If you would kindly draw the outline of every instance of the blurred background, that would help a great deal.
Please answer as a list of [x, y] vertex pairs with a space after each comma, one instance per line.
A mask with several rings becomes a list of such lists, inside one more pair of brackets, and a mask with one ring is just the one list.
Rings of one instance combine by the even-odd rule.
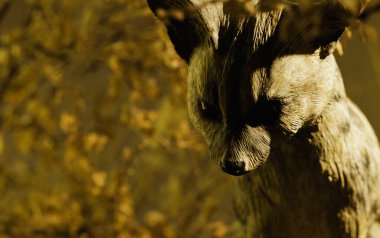
[[[143, 0], [0, 0], [0, 238], [13, 237], [107, 237], [126, 238], [139, 237], [150, 238], [195, 237], [200, 238], [241, 237], [241, 230], [234, 216], [232, 203], [236, 179], [221, 172], [209, 158], [202, 138], [192, 127], [188, 119], [186, 100], [186, 65], [175, 53], [162, 25], [153, 16]], [[380, 42], [375, 33], [380, 31], [380, 16], [370, 19], [364, 31], [372, 33], [367, 40], [363, 40], [362, 27], [352, 31], [352, 37], [343, 37], [344, 56], [337, 56], [345, 81], [348, 95], [357, 103], [368, 117], [376, 131], [380, 136]]]

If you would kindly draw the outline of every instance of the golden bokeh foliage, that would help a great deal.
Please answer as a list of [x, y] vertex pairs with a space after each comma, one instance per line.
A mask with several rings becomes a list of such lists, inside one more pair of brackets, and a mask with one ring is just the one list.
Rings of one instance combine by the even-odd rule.
[[119, 238], [140, 237], [170, 238], [175, 237], [228, 237], [238, 229], [228, 197], [222, 191], [234, 186], [209, 160], [204, 143], [190, 125], [186, 109], [186, 65], [176, 54], [166, 35], [165, 30], [149, 11], [144, 1], [138, 0], [58, 0], [1, 0], [0, 5], [0, 142], [0, 237], [115, 237]]

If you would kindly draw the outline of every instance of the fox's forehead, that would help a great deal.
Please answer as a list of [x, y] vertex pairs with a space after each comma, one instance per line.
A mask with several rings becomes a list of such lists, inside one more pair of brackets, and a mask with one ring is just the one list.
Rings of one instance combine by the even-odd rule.
[[[281, 12], [277, 11], [272, 12], [258, 13], [256, 17], [235, 19], [233, 16], [223, 15], [218, 23], [217, 28], [218, 34], [212, 37], [212, 42], [206, 42], [195, 49], [191, 58], [189, 66], [189, 82], [195, 91], [203, 100], [210, 101], [215, 100], [220, 87], [226, 88], [239, 85], [245, 87], [255, 86], [253, 94], [258, 94], [262, 82], [262, 78], [265, 77], [267, 71], [265, 67], [270, 65], [262, 64], [271, 52], [264, 52], [258, 53], [259, 49], [268, 43], [269, 39], [273, 36], [280, 18]], [[215, 31], [215, 22], [207, 23], [213, 26]], [[265, 50], [271, 50], [270, 48]]]
[[[222, 1], [218, 2], [207, 0], [188, 0], [193, 4], [197, 10], [197, 13], [208, 30], [214, 45], [217, 48], [226, 46], [222, 44], [227, 40], [227, 44], [232, 43], [226, 38], [237, 39], [241, 35], [248, 35], [247, 32], [250, 32], [249, 37], [252, 39], [247, 39], [252, 46], [254, 47], [266, 41], [270, 35], [271, 35], [279, 20], [281, 15], [281, 11], [257, 12], [256, 14], [243, 16], [233, 9], [235, 4], [231, 1], [228, 5]], [[250, 1], [254, 8], [258, 1]]]
[[[247, 53], [253, 53], [263, 45], [267, 43], [268, 39], [273, 35], [280, 20], [281, 15], [281, 11], [271, 11], [269, 12], [259, 12], [253, 16], [246, 18], [237, 18], [233, 16], [229, 15], [223, 15], [222, 21], [220, 21], [219, 31], [218, 38], [218, 45], [217, 50], [223, 53], [229, 52], [235, 50], [241, 50], [240, 46], [244, 46]], [[242, 54], [246, 52], [238, 52]]]

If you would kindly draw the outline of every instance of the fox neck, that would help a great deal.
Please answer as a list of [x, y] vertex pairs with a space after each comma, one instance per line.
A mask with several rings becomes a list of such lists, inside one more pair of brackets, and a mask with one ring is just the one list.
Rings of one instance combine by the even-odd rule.
[[[366, 237], [366, 229], [372, 225], [376, 218], [373, 214], [378, 214], [379, 208], [379, 200], [369, 194], [379, 194], [378, 188], [380, 183], [377, 175], [380, 168], [380, 152], [376, 136], [363, 115], [347, 98], [343, 98], [329, 106], [318, 123], [313, 127], [298, 133], [292, 138], [273, 148], [267, 162], [248, 175], [241, 178], [240, 183], [241, 195], [236, 202], [238, 211], [247, 230], [248, 237], [311, 237]], [[358, 167], [365, 159], [369, 169]], [[364, 182], [359, 178], [368, 178]], [[248, 212], [245, 205], [249, 204]], [[360, 141], [353, 138], [359, 137]]]

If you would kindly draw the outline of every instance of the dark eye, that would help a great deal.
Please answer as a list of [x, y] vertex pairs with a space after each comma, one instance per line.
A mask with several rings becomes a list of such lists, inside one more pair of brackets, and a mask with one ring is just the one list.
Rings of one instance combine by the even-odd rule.
[[277, 124], [279, 121], [281, 114], [282, 103], [280, 100], [274, 99], [268, 99], [264, 97], [261, 97], [256, 103], [249, 114], [249, 118], [250, 124], [251, 126], [266, 125], [272, 126]]
[[198, 103], [198, 106], [201, 116], [206, 120], [218, 122], [222, 121], [221, 120], [221, 115], [219, 109], [209, 103], [205, 102], [207, 101], [200, 100]]

